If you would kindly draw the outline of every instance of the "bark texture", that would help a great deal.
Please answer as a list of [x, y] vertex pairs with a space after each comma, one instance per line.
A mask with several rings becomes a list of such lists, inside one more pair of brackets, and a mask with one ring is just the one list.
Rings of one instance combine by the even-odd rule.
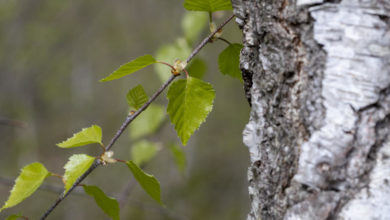
[[390, 219], [390, 26], [390, 0], [345, 0], [341, 1], [305, 0], [232, 0], [236, 21], [243, 30], [244, 47], [241, 53], [241, 65], [246, 93], [252, 107], [250, 120], [245, 129], [243, 139], [250, 151], [251, 165], [248, 170], [249, 191], [252, 207], [248, 216], [248, 220], [269, 219], [354, 219]]

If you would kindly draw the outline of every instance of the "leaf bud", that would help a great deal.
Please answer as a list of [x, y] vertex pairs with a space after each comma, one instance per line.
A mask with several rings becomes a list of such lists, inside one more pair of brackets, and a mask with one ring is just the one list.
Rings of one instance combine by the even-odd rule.
[[107, 151], [101, 156], [100, 160], [101, 159], [104, 165], [106, 165], [108, 163], [116, 163], [117, 161], [116, 159], [112, 158], [114, 154], [114, 152], [112, 151]]

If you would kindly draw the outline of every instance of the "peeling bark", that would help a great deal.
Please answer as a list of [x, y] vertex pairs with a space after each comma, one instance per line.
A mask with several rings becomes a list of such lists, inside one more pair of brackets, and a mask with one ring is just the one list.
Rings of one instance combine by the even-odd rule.
[[249, 192], [252, 207], [248, 219], [374, 219], [390, 219], [390, 42], [390, 1], [384, 0], [327, 0], [232, 0], [236, 21], [243, 30], [244, 37], [240, 63], [244, 81], [245, 91], [252, 108], [249, 122], [244, 131], [243, 139], [250, 152], [251, 164], [248, 170]]

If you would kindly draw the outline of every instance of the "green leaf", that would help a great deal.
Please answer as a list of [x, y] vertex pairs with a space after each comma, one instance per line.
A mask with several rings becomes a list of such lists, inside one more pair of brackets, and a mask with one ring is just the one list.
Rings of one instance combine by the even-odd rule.
[[94, 162], [95, 158], [85, 154], [79, 154], [75, 155], [72, 155], [69, 159], [69, 160], [64, 167], [65, 169], [64, 179], [65, 183], [65, 191], [67, 192], [81, 175], [85, 173], [91, 166]]
[[23, 216], [21, 215], [14, 214], [9, 216], [5, 219], [8, 220], [16, 220], [20, 218], [23, 218]]
[[120, 211], [119, 204], [116, 199], [107, 196], [99, 187], [91, 185], [83, 185], [83, 187], [86, 193], [94, 198], [96, 203], [108, 216], [114, 220], [119, 220], [120, 218]]
[[142, 85], [137, 85], [137, 86], [129, 90], [128, 94], [127, 95], [127, 99], [128, 105], [136, 110], [137, 110], [143, 106], [148, 100], [148, 97]]
[[160, 204], [163, 205], [162, 200], [161, 202], [160, 188], [160, 184], [154, 176], [146, 173], [137, 166], [134, 162], [128, 160], [127, 164], [133, 175], [137, 181], [146, 192], [156, 201]]
[[40, 163], [36, 162], [26, 166], [22, 169], [20, 174], [17, 178], [13, 187], [11, 191], [8, 199], [0, 210], [0, 213], [4, 209], [12, 207], [18, 204], [35, 192], [40, 186], [46, 178], [52, 174]]
[[[174, 63], [176, 59], [181, 59], [179, 60], [185, 61], [188, 56], [189, 56], [191, 52], [191, 48], [187, 41], [183, 38], [179, 38], [175, 43], [171, 44], [164, 45], [158, 49], [157, 53], [156, 54], [156, 58], [160, 61], [164, 61], [168, 63], [172, 64]], [[155, 65], [155, 70], [157, 73], [162, 82], [166, 82], [172, 74], [170, 68], [165, 65]]]
[[184, 17], [181, 24], [184, 35], [186, 39], [190, 44], [194, 43], [195, 39], [196, 41], [203, 30], [204, 30], [207, 25], [208, 19], [209, 19], [208, 15], [209, 14], [204, 12], [188, 11], [184, 16]]
[[131, 149], [131, 153], [133, 162], [137, 165], [140, 166], [149, 161], [156, 155], [158, 149], [156, 144], [155, 143], [144, 140], [142, 140], [138, 142], [134, 144], [134, 145]]
[[205, 11], [212, 12], [224, 10], [232, 10], [231, 0], [185, 0], [184, 5], [184, 6], [187, 10], [198, 11]]
[[199, 127], [205, 120], [208, 114], [211, 112], [215, 96], [215, 92], [211, 85], [199, 79], [191, 77], [175, 81], [169, 88], [167, 96], [169, 100], [167, 111], [173, 124], [175, 125], [175, 129], [183, 144], [186, 145], [189, 138]]
[[102, 145], [102, 130], [99, 126], [95, 125], [92, 125], [92, 126], [88, 128], [84, 128], [79, 132], [74, 134], [72, 137], [67, 139], [67, 140], [57, 144], [58, 147], [65, 148], [69, 148], [82, 146], [95, 143]]
[[178, 168], [181, 172], [183, 172], [185, 171], [187, 162], [186, 161], [186, 156], [182, 148], [181, 148], [177, 145], [176, 144], [172, 144], [169, 148], [174, 158], [174, 160]]
[[243, 45], [235, 43], [230, 45], [220, 53], [218, 60], [219, 69], [223, 74], [228, 75], [235, 78], [242, 79], [242, 76], [239, 64], [240, 52], [243, 46]]
[[130, 136], [130, 138], [134, 139], [138, 138], [154, 133], [159, 127], [164, 120], [165, 118], [165, 114], [164, 107], [156, 104], [151, 104], [141, 115], [130, 124], [129, 132]]
[[149, 55], [145, 55], [137, 58], [121, 66], [107, 77], [103, 79], [100, 80], [100, 82], [104, 82], [113, 80], [118, 79], [125, 76], [133, 73], [148, 66], [157, 62], [153, 56]]
[[203, 60], [199, 58], [195, 58], [189, 65], [189, 68], [188, 66], [187, 70], [190, 76], [200, 79], [203, 77], [206, 71], [206, 64]]

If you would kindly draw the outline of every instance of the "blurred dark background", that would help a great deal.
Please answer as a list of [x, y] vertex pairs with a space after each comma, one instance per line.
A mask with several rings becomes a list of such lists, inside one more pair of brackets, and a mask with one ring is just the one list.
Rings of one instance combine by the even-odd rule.
[[[106, 76], [122, 64], [143, 54], [154, 54], [160, 46], [174, 41], [182, 32], [180, 22], [185, 12], [181, 1], [173, 0], [113, 0], [109, 1], [73, 0], [62, 1], [54, 0], [0, 0], [0, 120], [17, 120], [13, 125], [0, 124], [0, 203], [4, 204], [12, 187], [6, 180], [14, 180], [23, 166], [36, 161], [43, 163], [52, 172], [62, 174], [64, 165], [71, 154], [84, 153], [97, 156], [101, 149], [93, 145], [81, 148], [61, 149], [54, 145], [85, 127], [96, 124], [103, 128], [104, 144], [109, 141], [121, 124], [128, 112], [125, 96], [128, 90], [138, 84], [142, 84], [150, 96], [162, 83], [153, 68], [149, 67], [131, 76], [107, 83], [99, 83], [98, 80]], [[203, 50], [199, 56], [207, 60], [207, 72], [203, 80], [211, 83], [216, 91], [215, 106], [207, 120], [195, 134], [184, 149], [187, 157], [188, 165], [184, 173], [179, 172], [167, 147], [167, 143], [180, 143], [171, 124], [167, 123], [149, 139], [158, 142], [162, 148], [158, 155], [144, 168], [161, 182], [162, 198], [167, 207], [163, 208], [147, 196], [135, 182], [127, 168], [120, 164], [99, 168], [86, 179], [85, 183], [100, 186], [108, 195], [123, 199], [125, 190], [130, 189], [129, 197], [121, 211], [121, 219], [244, 219], [249, 209], [246, 174], [249, 159], [247, 149], [242, 143], [242, 132], [249, 115], [249, 106], [244, 96], [242, 83], [238, 80], [223, 75], [218, 71], [217, 57], [226, 45], [222, 42], [215, 42]], [[48, 219], [108, 219], [91, 198], [81, 193], [75, 193], [67, 198], [52, 214]], [[57, 198], [59, 193], [39, 189], [35, 194], [17, 206], [0, 212], [0, 220], [11, 214], [20, 213], [37, 220]], [[131, 141], [127, 131], [117, 143], [113, 149], [117, 158], [130, 159]], [[225, 29], [225, 37], [234, 42], [241, 42], [241, 34], [236, 24], [232, 21]], [[62, 188], [60, 180], [50, 176], [45, 183]], [[163, 95], [156, 102], [166, 105], [167, 101]], [[207, 36], [207, 27], [201, 36]], [[225, 12], [224, 17], [233, 12]], [[222, 17], [215, 22], [223, 22]]]

